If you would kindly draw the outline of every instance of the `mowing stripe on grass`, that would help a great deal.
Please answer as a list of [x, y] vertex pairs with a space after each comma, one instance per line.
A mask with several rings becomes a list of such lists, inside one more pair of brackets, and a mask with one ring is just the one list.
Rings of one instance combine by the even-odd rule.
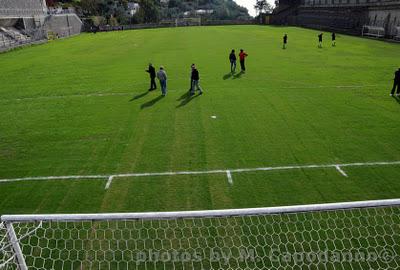
[[188, 171], [165, 172], [151, 173], [131, 173], [119, 174], [97, 175], [81, 175], [59, 176], [45, 176], [18, 178], [0, 179], [0, 183], [25, 181], [56, 180], [72, 180], [87, 179], [85, 180], [94, 179], [108, 179], [106, 184], [105, 189], [109, 188], [114, 178], [140, 177], [161, 176], [190, 175], [217, 174], [226, 174], [230, 184], [233, 184], [232, 173], [254, 172], [261, 171], [286, 170], [303, 169], [334, 168], [340, 172], [343, 176], [348, 177], [348, 176], [341, 167], [352, 167], [373, 166], [396, 165], [400, 165], [400, 161], [384, 161], [380, 162], [367, 162], [336, 164], [323, 164], [286, 166], [270, 167], [248, 168], [221, 170]]

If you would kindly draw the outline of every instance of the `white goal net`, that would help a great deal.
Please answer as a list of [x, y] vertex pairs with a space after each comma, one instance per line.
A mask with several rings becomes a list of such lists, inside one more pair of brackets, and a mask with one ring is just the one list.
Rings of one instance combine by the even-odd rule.
[[205, 270], [220, 269], [400, 269], [400, 200], [382, 200], [357, 202], [264, 208], [211, 211], [109, 214], [71, 215], [25, 215], [3, 216], [0, 225], [0, 269], [200, 269]]

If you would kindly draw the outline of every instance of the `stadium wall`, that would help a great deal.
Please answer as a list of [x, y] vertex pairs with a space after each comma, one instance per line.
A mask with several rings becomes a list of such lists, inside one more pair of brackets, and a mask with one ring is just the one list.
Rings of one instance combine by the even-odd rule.
[[47, 31], [52, 32], [58, 36], [56, 37], [66, 37], [80, 34], [81, 32], [82, 26], [82, 22], [76, 14], [59, 14], [55, 15], [49, 15], [46, 19], [45, 27]]
[[340, 31], [355, 34], [361, 34], [363, 26], [367, 25], [385, 28], [385, 35], [388, 37], [393, 37], [397, 31], [396, 27], [400, 27], [400, 1], [396, 0], [304, 0], [300, 1], [280, 0], [278, 8], [274, 12], [271, 22], [275, 24], [280, 24], [297, 25], [307, 27]]
[[3, 18], [8, 17], [15, 18], [28, 17], [39, 16], [43, 16], [47, 13], [47, 8], [45, 0], [0, 0], [0, 17]]
[[66, 37], [79, 34], [81, 32], [82, 22], [75, 13], [57, 14], [51, 14], [47, 8], [45, 0], [0, 0], [0, 51], [5, 51], [10, 49], [35, 43], [39, 43], [46, 42], [47, 39], [52, 38]]

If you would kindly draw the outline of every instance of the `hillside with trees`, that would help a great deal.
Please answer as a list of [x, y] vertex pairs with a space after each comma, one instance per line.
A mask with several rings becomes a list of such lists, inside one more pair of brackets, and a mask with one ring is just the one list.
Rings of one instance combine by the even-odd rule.
[[[160, 21], [186, 17], [205, 17], [212, 20], [241, 20], [250, 19], [247, 9], [238, 5], [232, 0], [46, 0], [49, 7], [61, 7], [65, 8], [72, 7], [76, 10], [79, 15], [85, 18], [92, 18], [93, 24], [111, 24], [109, 25], [144, 23], [155, 23]], [[129, 2], [134, 2], [138, 3], [140, 7], [134, 15], [129, 14]]]

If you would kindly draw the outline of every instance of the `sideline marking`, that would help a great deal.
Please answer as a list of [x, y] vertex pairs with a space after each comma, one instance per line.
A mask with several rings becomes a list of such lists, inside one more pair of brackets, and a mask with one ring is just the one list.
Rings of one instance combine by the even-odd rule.
[[348, 176], [345, 171], [340, 168], [341, 167], [337, 165], [336, 167], [335, 165], [336, 170], [341, 173], [344, 177], [348, 177]]
[[133, 173], [119, 174], [97, 175], [81, 175], [59, 176], [44, 176], [32, 177], [18, 178], [0, 179], [0, 183], [12, 182], [27, 181], [61, 180], [98, 179], [108, 179], [107, 183], [110, 182], [108, 188], [110, 187], [111, 183], [114, 178], [138, 177], [161, 176], [188, 175], [217, 174], [225, 174], [227, 175], [233, 173], [252, 172], [263, 171], [284, 170], [305, 169], [334, 168], [338, 170], [338, 167], [347, 177], [347, 174], [343, 171], [341, 167], [352, 167], [373, 166], [396, 165], [400, 165], [400, 161], [384, 161], [382, 162], [361, 162], [355, 163], [333, 164], [322, 164], [286, 166], [268, 167], [251, 168], [227, 169], [223, 170], [221, 169], [217, 170], [199, 171], [186, 171], [146, 173]]
[[231, 172], [230, 170], [227, 170], [226, 173], [228, 179], [228, 183], [231, 185], [233, 185], [233, 181], [232, 177]]
[[[130, 96], [136, 93], [128, 92], [91, 92], [93, 93], [81, 94], [62, 95], [46, 96], [26, 97], [3, 99], [0, 101], [21, 101], [28, 100], [26, 101], [33, 100], [46, 100], [61, 99], [77, 97], [92, 97], [115, 96]], [[308, 89], [331, 88], [339, 88], [337, 89], [346, 88], [366, 88], [379, 87], [383, 85], [308, 85], [310, 86], [304, 85], [305, 86], [280, 87], [278, 88], [285, 89]], [[169, 90], [169, 92], [176, 92], [176, 90]]]
[[12, 99], [2, 99], [5, 101], [15, 101], [34, 100], [40, 100], [40, 99], [44, 100], [61, 99], [77, 97], [94, 97], [113, 96], [123, 96], [132, 95], [132, 93], [118, 93], [106, 92], [104, 93], [96, 93], [80, 94], [64, 95], [46, 96], [28, 97], [24, 97]]
[[346, 88], [366, 88], [379, 87], [383, 85], [324, 85], [314, 85], [306, 86], [307, 85], [303, 86], [281, 87], [283, 89], [306, 89], [306, 88], [310, 89], [329, 88], [335, 88], [339, 89]]

